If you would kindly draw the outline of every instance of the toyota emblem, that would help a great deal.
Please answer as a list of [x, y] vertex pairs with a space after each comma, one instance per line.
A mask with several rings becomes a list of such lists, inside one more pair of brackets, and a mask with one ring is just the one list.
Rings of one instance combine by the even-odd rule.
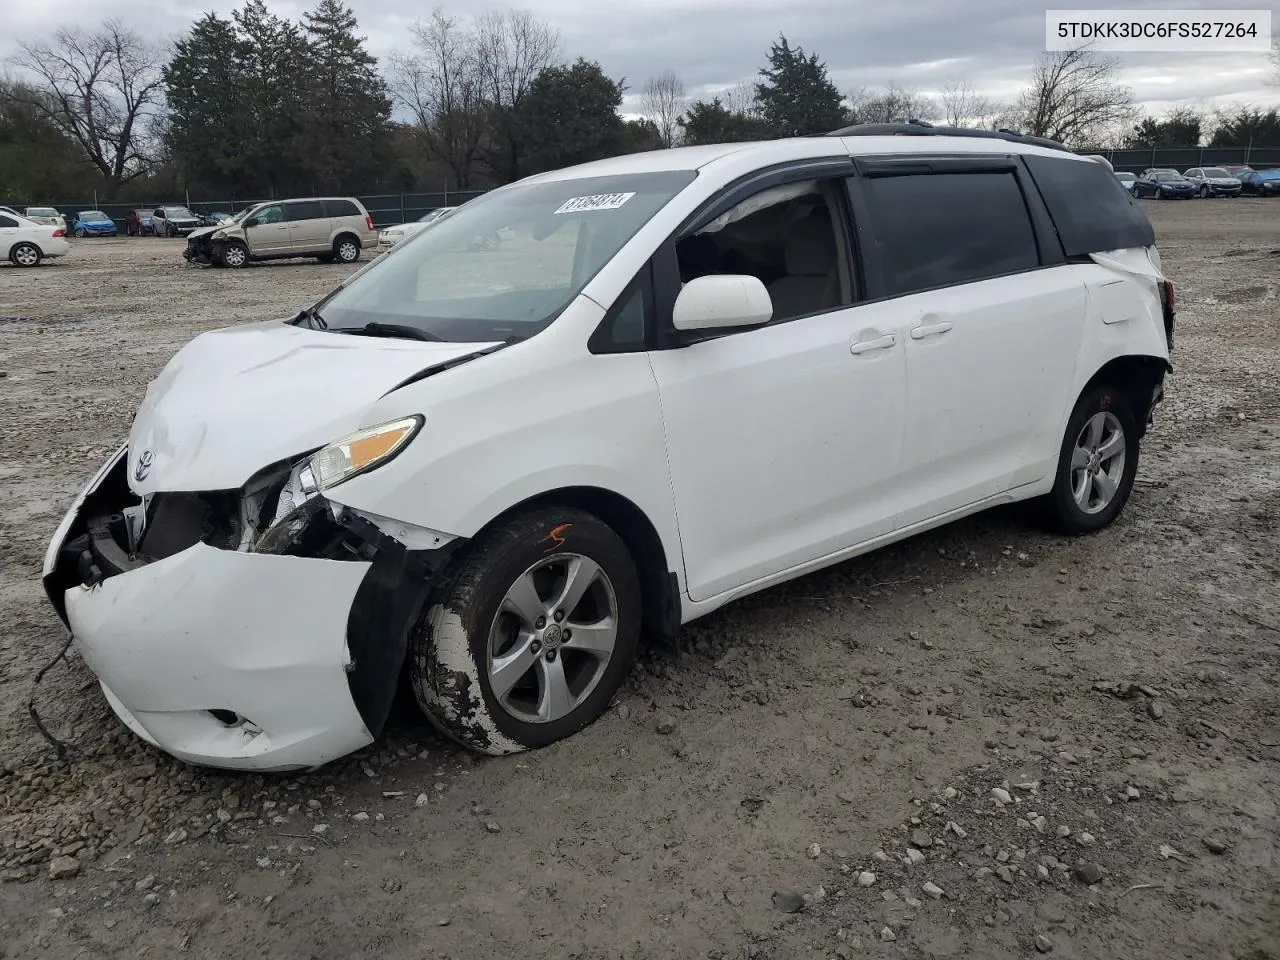
[[148, 476], [153, 462], [153, 453], [149, 450], [144, 450], [139, 456], [135, 467], [134, 474], [135, 480], [141, 482]]

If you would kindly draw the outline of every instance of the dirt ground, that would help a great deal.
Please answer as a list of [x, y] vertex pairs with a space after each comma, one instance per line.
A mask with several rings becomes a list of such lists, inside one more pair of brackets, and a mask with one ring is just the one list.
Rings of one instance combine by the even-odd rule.
[[182, 343], [205, 328], [290, 314], [328, 289], [347, 268], [298, 262], [219, 272], [184, 266], [176, 240], [77, 240], [70, 257], [33, 271], [0, 266], [0, 880], [0, 955], [9, 958], [277, 958], [281, 960], [540, 958], [1056, 957], [1263, 960], [1280, 954], [1280, 203], [1240, 200], [1148, 204], [1180, 305], [1175, 368], [1126, 513], [1112, 530], [1074, 541], [1039, 534], [1016, 510], [998, 510], [740, 602], [692, 626], [693, 653], [674, 662], [647, 655], [606, 717], [571, 740], [537, 753], [481, 760], [439, 741], [406, 705], [378, 745], [308, 776], [262, 777], [195, 770], [141, 744], [115, 720], [81, 660], [55, 666], [35, 691], [41, 717], [69, 750], [62, 764], [26, 714], [35, 676], [65, 641], [37, 581], [47, 541], [71, 497], [125, 434], [146, 383]]

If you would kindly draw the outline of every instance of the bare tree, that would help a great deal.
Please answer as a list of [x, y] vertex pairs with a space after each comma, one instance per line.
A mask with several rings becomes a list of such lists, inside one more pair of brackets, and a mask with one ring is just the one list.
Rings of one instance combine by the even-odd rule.
[[756, 94], [756, 84], [751, 81], [745, 80], [728, 88], [718, 96], [725, 109], [734, 114], [749, 117], [756, 117], [758, 113], [758, 104]]
[[864, 88], [856, 88], [845, 93], [845, 100], [849, 107], [852, 123], [903, 123], [913, 119], [929, 120], [936, 116], [938, 109], [932, 98], [911, 89], [890, 84], [884, 91], [874, 93]]
[[479, 19], [477, 26], [477, 53], [485, 98], [491, 120], [491, 137], [484, 156], [495, 175], [504, 180], [514, 180], [522, 174], [522, 146], [516, 130], [515, 112], [533, 82], [543, 70], [560, 62], [562, 57], [559, 32], [526, 10], [489, 11]]
[[990, 99], [978, 93], [966, 80], [953, 80], [944, 85], [938, 98], [942, 118], [949, 126], [960, 127], [977, 122], [998, 112]]
[[484, 79], [476, 34], [437, 7], [426, 22], [418, 21], [411, 27], [416, 52], [391, 55], [391, 91], [396, 100], [412, 114], [420, 137], [427, 151], [450, 170], [459, 189], [470, 186], [485, 129]]
[[681, 130], [679, 119], [687, 107], [688, 101], [682, 81], [674, 71], [667, 69], [649, 79], [640, 98], [641, 113], [656, 125], [664, 147], [671, 147], [677, 144]]
[[1033, 70], [1030, 86], [1021, 95], [1015, 112], [1026, 133], [1059, 141], [1069, 145], [1095, 144], [1114, 135], [1116, 130], [1130, 125], [1135, 112], [1132, 90], [1119, 82], [1119, 61], [1099, 55], [1086, 46], [1064, 51], [1054, 51], [1041, 54]]
[[150, 119], [162, 101], [161, 52], [116, 20], [108, 20], [93, 32], [77, 28], [59, 28], [50, 44], [21, 44], [12, 62], [32, 76], [30, 104], [69, 137], [113, 188], [148, 172], [155, 162], [148, 135]]
[[541, 71], [559, 62], [561, 55], [559, 32], [546, 23], [538, 20], [528, 10], [488, 11], [477, 23], [478, 56], [485, 87], [485, 96], [494, 106], [512, 110], [523, 98], [529, 87]]

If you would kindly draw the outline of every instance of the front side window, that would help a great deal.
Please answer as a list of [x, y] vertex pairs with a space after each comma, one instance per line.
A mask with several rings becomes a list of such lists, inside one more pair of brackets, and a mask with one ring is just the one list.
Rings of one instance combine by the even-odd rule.
[[284, 213], [282, 205], [278, 204], [274, 204], [260, 208], [252, 216], [253, 225], [273, 224], [284, 222]]
[[982, 172], [877, 177], [867, 180], [867, 193], [880, 253], [885, 293], [890, 296], [966, 283], [1036, 268], [1040, 263], [1031, 219], [1015, 176], [1008, 172]]
[[484, 342], [531, 336], [549, 325], [635, 233], [696, 177], [695, 171], [664, 171], [511, 185], [475, 199], [428, 229], [405, 240], [390, 254], [319, 306], [324, 320], [330, 330], [349, 330], [375, 323], [409, 326], [427, 339], [466, 342]]
[[741, 274], [754, 276], [763, 282], [773, 302], [773, 321], [781, 322], [850, 305], [852, 284], [846, 266], [847, 258], [839, 225], [843, 212], [830, 181], [813, 179], [772, 186], [745, 198], [709, 223], [679, 241], [676, 248], [681, 283], [706, 275]]

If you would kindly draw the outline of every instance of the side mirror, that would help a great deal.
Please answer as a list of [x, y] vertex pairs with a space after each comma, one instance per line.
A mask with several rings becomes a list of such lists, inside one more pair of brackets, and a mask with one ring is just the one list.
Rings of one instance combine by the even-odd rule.
[[697, 278], [684, 285], [676, 300], [673, 310], [673, 324], [676, 330], [692, 331], [751, 326], [767, 323], [773, 316], [773, 306], [771, 298], [763, 283], [756, 277], [748, 275], [711, 275]]

